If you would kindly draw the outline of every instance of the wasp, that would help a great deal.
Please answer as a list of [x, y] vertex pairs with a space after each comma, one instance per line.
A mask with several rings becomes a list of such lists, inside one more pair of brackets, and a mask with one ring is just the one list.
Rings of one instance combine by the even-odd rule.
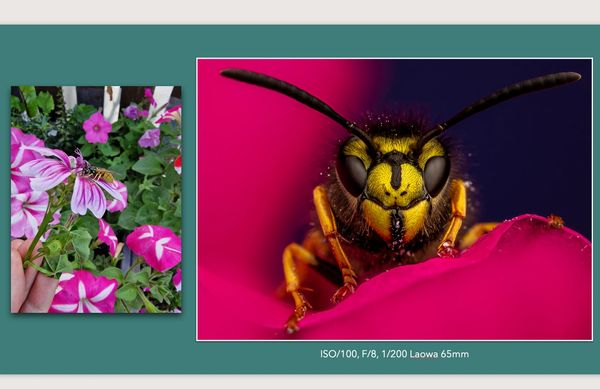
[[89, 177], [96, 181], [103, 180], [109, 184], [114, 182], [114, 178], [111, 171], [107, 169], [96, 167], [88, 163], [87, 163], [79, 173], [83, 176]]
[[317, 186], [312, 193], [319, 227], [309, 230], [302, 244], [292, 243], [284, 248], [282, 258], [286, 289], [294, 302], [294, 310], [284, 326], [289, 334], [297, 331], [299, 322], [311, 306], [303, 293], [301, 265], [313, 268], [339, 286], [331, 301], [336, 304], [355, 291], [359, 281], [394, 266], [418, 263], [435, 256], [454, 257], [460, 249], [470, 246], [481, 236], [492, 229], [497, 223], [477, 223], [458, 240], [458, 235], [467, 214], [467, 186], [455, 167], [459, 155], [442, 135], [451, 127], [479, 112], [515, 97], [573, 82], [582, 78], [578, 73], [566, 72], [551, 74], [518, 82], [498, 90], [470, 104], [449, 119], [431, 127], [426, 127], [424, 121], [386, 116], [375, 117], [360, 126], [342, 116], [323, 101], [294, 85], [267, 75], [240, 69], [227, 69], [220, 72], [223, 76], [272, 90], [288, 96], [332, 119], [349, 132], [349, 137], [341, 143], [332, 168], [334, 172], [329, 181]]

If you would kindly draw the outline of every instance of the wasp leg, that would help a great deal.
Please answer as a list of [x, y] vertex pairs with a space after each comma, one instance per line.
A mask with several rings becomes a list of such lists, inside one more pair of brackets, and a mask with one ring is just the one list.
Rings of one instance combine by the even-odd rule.
[[332, 298], [333, 303], [337, 303], [355, 291], [357, 284], [356, 280], [357, 276], [353, 270], [349, 261], [341, 246], [333, 212], [330, 205], [325, 187], [321, 186], [317, 186], [313, 191], [314, 203], [321, 228], [329, 246], [331, 253], [335, 259], [342, 274], [343, 280], [343, 284], [335, 293]]
[[452, 216], [448, 227], [440, 245], [438, 246], [437, 251], [439, 257], [454, 257], [458, 251], [455, 247], [456, 239], [459, 231], [462, 225], [463, 220], [466, 216], [466, 189], [462, 180], [456, 179], [452, 181], [452, 193], [451, 198]]
[[294, 301], [295, 307], [294, 311], [286, 323], [286, 328], [288, 333], [292, 333], [298, 330], [298, 322], [305, 316], [307, 309], [312, 307], [311, 306], [300, 291], [300, 275], [296, 266], [296, 262], [304, 263], [313, 266], [318, 266], [317, 260], [313, 254], [305, 248], [296, 243], [291, 243], [283, 250], [283, 267], [286, 285], [286, 291], [291, 294]]
[[480, 223], [476, 224], [469, 229], [462, 237], [460, 241], [460, 245], [459, 246], [461, 250], [469, 247], [473, 245], [480, 237], [489, 232], [496, 227], [500, 223], [494, 222], [490, 222], [486, 223]]

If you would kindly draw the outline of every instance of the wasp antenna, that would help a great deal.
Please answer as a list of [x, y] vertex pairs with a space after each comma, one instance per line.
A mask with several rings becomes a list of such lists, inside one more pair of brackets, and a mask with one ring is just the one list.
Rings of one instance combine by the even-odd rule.
[[267, 75], [240, 69], [226, 69], [219, 72], [222, 76], [262, 87], [284, 94], [317, 111], [325, 115], [344, 127], [352, 134], [356, 136], [362, 140], [373, 153], [376, 149], [374, 143], [365, 131], [360, 128], [354, 123], [346, 119], [321, 100], [307, 92], [291, 84]]
[[417, 144], [416, 149], [419, 150], [430, 140], [438, 136], [450, 127], [471, 116], [488, 108], [515, 97], [525, 94], [550, 88], [577, 81], [582, 78], [580, 74], [573, 72], [561, 72], [542, 76], [522, 81], [500, 89], [470, 105], [448, 120], [437, 125], [431, 129], [424, 133]]

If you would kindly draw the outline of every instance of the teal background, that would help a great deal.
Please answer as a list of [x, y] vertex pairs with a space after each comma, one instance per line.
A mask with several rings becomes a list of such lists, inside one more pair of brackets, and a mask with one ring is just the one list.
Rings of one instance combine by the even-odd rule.
[[[0, 269], [0, 373], [415, 373], [600, 373], [600, 348], [597, 342], [335, 342], [195, 342], [195, 176], [195, 57], [328, 57], [332, 56], [363, 57], [599, 57], [600, 26], [131, 26], [0, 26], [0, 45], [2, 52], [0, 77], [0, 123], [5, 123], [5, 143], [0, 149], [7, 164], [0, 172], [1, 191], [0, 218], [0, 240], [7, 259]], [[108, 85], [182, 85], [184, 111], [183, 198], [185, 213], [183, 231], [183, 314], [153, 316], [149, 315], [10, 315], [9, 210], [9, 94], [11, 85]], [[319, 352], [323, 348], [390, 349], [412, 349], [416, 351], [451, 349], [470, 352], [470, 359], [445, 360], [375, 360], [319, 359]], [[599, 104], [594, 102], [594, 114], [600, 115]], [[598, 90], [598, 80], [593, 81], [594, 92]], [[597, 313], [599, 301], [597, 297], [593, 306]], [[593, 216], [595, 226], [598, 213], [596, 209]], [[599, 332], [596, 321], [593, 332]], [[598, 277], [597, 265], [593, 276]]]

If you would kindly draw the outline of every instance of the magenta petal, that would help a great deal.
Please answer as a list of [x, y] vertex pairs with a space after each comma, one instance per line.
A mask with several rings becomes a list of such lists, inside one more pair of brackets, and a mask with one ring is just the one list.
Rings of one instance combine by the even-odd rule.
[[[397, 267], [360, 284], [356, 292], [336, 306], [324, 311], [310, 313], [300, 324], [301, 328], [293, 339], [407, 340], [590, 340], [592, 333], [592, 266], [591, 243], [579, 234], [567, 228], [551, 228], [544, 217], [524, 215], [501, 224], [456, 258], [434, 258], [420, 264]], [[280, 327], [292, 311], [290, 305], [265, 293], [212, 274], [206, 269], [199, 269], [198, 295], [202, 297], [200, 314], [204, 319], [198, 329], [200, 339], [290, 339]], [[245, 296], [243, 302], [235, 303], [233, 309], [223, 312], [221, 301], [230, 301], [241, 295]]]
[[173, 278], [173, 282], [174, 286], [177, 291], [181, 291], [182, 287], [181, 272], [181, 268], [178, 268]]
[[27, 238], [33, 238], [37, 232], [40, 224], [42, 221], [48, 206], [48, 195], [44, 192], [26, 192], [13, 195], [11, 195], [11, 237], [16, 238], [26, 237]]
[[101, 276], [94, 276], [92, 273], [85, 270], [77, 270], [72, 273], [66, 273], [62, 275], [52, 303], [49, 312], [54, 313], [113, 313], [116, 300], [115, 292], [118, 286], [118, 281], [105, 278]]
[[134, 253], [143, 257], [148, 264], [150, 266], [158, 271], [162, 272], [175, 266], [181, 262], [181, 239], [168, 228], [160, 226], [146, 225], [138, 227], [131, 233], [127, 236], [126, 241], [127, 245]]
[[[107, 210], [110, 212], [116, 212], [121, 211], [127, 207], [128, 192], [126, 186], [122, 183], [118, 181], [114, 181], [114, 185], [109, 185], [110, 192], [105, 186], [101, 186], [114, 198], [107, 204]], [[121, 195], [121, 199], [117, 199], [111, 194], [113, 189], [115, 189], [117, 193]]]
[[102, 219], [99, 219], [99, 226], [98, 239], [109, 246], [109, 250], [110, 254], [114, 257], [118, 243], [118, 240], [111, 226]]

